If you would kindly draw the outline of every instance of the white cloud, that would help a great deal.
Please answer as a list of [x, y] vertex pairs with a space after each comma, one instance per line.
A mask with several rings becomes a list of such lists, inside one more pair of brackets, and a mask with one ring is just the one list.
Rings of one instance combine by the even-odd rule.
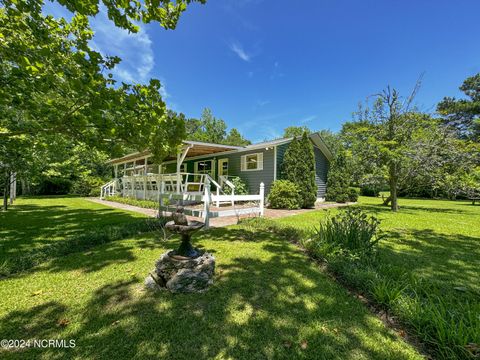
[[234, 41], [235, 42], [231, 42], [229, 46], [232, 51], [241, 59], [247, 62], [250, 62], [251, 58], [251, 55], [247, 53], [239, 43]]
[[304, 124], [312, 121], [316, 119], [318, 117], [315, 115], [311, 115], [309, 116], [308, 116], [300, 120], [300, 123]]
[[97, 16], [91, 19], [91, 24], [95, 34], [90, 46], [104, 55], [118, 56], [122, 59], [121, 63], [117, 65], [113, 71], [114, 76], [120, 81], [131, 82], [146, 83], [151, 77], [151, 73], [154, 67], [154, 55], [152, 47], [152, 42], [144, 27], [139, 24], [140, 30], [136, 33], [130, 33], [126, 30], [116, 27], [111, 20], [108, 19], [105, 9], [101, 9]]

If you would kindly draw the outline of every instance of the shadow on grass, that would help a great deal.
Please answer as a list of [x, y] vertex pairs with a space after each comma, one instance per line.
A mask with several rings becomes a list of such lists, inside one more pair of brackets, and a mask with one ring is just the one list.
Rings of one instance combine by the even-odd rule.
[[[442, 234], [429, 229], [419, 230], [410, 229], [401, 231], [392, 229], [388, 231], [388, 237], [383, 243], [381, 251], [386, 263], [394, 264], [417, 274], [426, 279], [440, 283], [445, 281], [450, 284], [456, 284], [464, 286], [474, 286], [478, 290], [478, 281], [480, 274], [480, 237], [474, 237], [456, 234], [452, 235]], [[404, 246], [398, 247], [399, 244]]]
[[[372, 318], [361, 303], [355, 300], [318, 270], [298, 249], [271, 234], [256, 233], [257, 240], [238, 247], [238, 254], [226, 255], [239, 240], [239, 229], [212, 229], [193, 240], [218, 250], [215, 283], [205, 294], [171, 294], [167, 292], [152, 293], [145, 290], [141, 279], [106, 281], [92, 293], [88, 302], [75, 309], [77, 321], [62, 332], [50, 319], [63, 316], [64, 306], [60, 303], [51, 302], [24, 312], [14, 311], [0, 321], [0, 334], [9, 338], [23, 337], [22, 327], [30, 323], [38, 323], [37, 333], [28, 334], [33, 337], [46, 336], [75, 339], [77, 346], [73, 349], [31, 349], [15, 354], [7, 354], [13, 357], [41, 355], [47, 358], [68, 357], [126, 359], [135, 358], [150, 359], [227, 359], [288, 359], [297, 358], [318, 359], [362, 357], [372, 359], [408, 359], [409, 355], [400, 339]], [[93, 264], [101, 260], [87, 257], [70, 258], [57, 261], [56, 270], [76, 268], [97, 271]], [[116, 258], [129, 259], [132, 247], [109, 243], [100, 254], [107, 254], [106, 262], [110, 263]], [[167, 241], [167, 247], [172, 248], [178, 246], [178, 240]]]
[[91, 209], [87, 208], [78, 209], [72, 206], [60, 205], [43, 205], [28, 204], [24, 205], [16, 205], [5, 213], [0, 213], [0, 264], [6, 256], [13, 257], [21, 255], [25, 251], [44, 246], [70, 235], [81, 233], [85, 231], [109, 225], [121, 224], [138, 220], [133, 214], [103, 207], [93, 204]]

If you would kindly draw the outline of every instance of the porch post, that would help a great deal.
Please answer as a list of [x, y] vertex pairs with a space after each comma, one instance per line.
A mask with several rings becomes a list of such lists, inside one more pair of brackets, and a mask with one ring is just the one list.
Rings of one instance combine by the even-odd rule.
[[264, 188], [265, 186], [263, 182], [261, 182], [260, 187], [260, 216], [264, 216]]
[[176, 171], [177, 175], [176, 190], [177, 194], [180, 194], [180, 187], [181, 177], [180, 173], [181, 165], [181, 153], [177, 153], [177, 164]]
[[205, 229], [209, 229], [209, 220], [210, 202], [211, 196], [210, 198], [211, 192], [211, 188], [210, 181], [207, 177], [205, 181], [204, 200], [204, 215]]
[[176, 190], [179, 195], [181, 191], [180, 190], [181, 181], [182, 179], [180, 174], [181, 166], [186, 157], [187, 154], [190, 148], [194, 145], [190, 144], [188, 146], [184, 147], [183, 151], [178, 153], [177, 154], [177, 183]]

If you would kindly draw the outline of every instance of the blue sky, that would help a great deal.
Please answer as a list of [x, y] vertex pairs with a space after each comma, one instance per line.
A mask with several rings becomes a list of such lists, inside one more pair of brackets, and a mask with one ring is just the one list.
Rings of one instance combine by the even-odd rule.
[[[458, 88], [465, 78], [480, 71], [480, 0], [419, 0], [415, 1], [371, 0], [311, 0], [209, 0], [206, 5], [193, 4], [183, 15], [175, 31], [166, 31], [157, 24], [142, 25], [140, 33], [134, 35], [115, 28], [101, 12], [91, 23], [96, 33], [92, 45], [105, 54], [120, 56], [124, 60], [115, 73], [119, 80], [145, 82], [151, 77], [159, 78], [165, 86], [163, 94], [169, 107], [190, 117], [199, 117], [204, 107], [211, 108], [215, 116], [224, 119], [230, 127], [237, 127], [247, 138], [256, 141], [278, 137], [288, 125], [306, 125], [313, 129], [339, 130], [344, 121], [350, 120], [360, 101], [390, 85], [406, 94], [411, 90], [420, 74], [425, 73], [417, 102], [423, 111], [434, 111], [436, 103], [444, 97], [460, 95]], [[51, 6], [46, 10], [59, 15], [63, 12]]]

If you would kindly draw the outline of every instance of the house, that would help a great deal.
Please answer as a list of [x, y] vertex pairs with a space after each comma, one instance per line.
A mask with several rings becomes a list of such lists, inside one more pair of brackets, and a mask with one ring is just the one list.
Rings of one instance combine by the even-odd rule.
[[[102, 196], [114, 193], [141, 199], [158, 199], [159, 193], [168, 193], [202, 195], [205, 189], [205, 182], [208, 181], [214, 191], [220, 196], [222, 187], [231, 185], [229, 178], [239, 176], [248, 186], [250, 194], [258, 194], [262, 182], [267, 195], [274, 180], [280, 178], [281, 166], [286, 149], [293, 138], [285, 138], [241, 147], [191, 141], [184, 141], [180, 152], [175, 156], [168, 158], [160, 165], [153, 165], [148, 151], [134, 153], [109, 161], [114, 167], [115, 179], [102, 188]], [[326, 191], [326, 181], [328, 168], [332, 155], [318, 132], [309, 135], [314, 149], [316, 168], [317, 198], [323, 201]], [[159, 187], [163, 183], [163, 190]]]

